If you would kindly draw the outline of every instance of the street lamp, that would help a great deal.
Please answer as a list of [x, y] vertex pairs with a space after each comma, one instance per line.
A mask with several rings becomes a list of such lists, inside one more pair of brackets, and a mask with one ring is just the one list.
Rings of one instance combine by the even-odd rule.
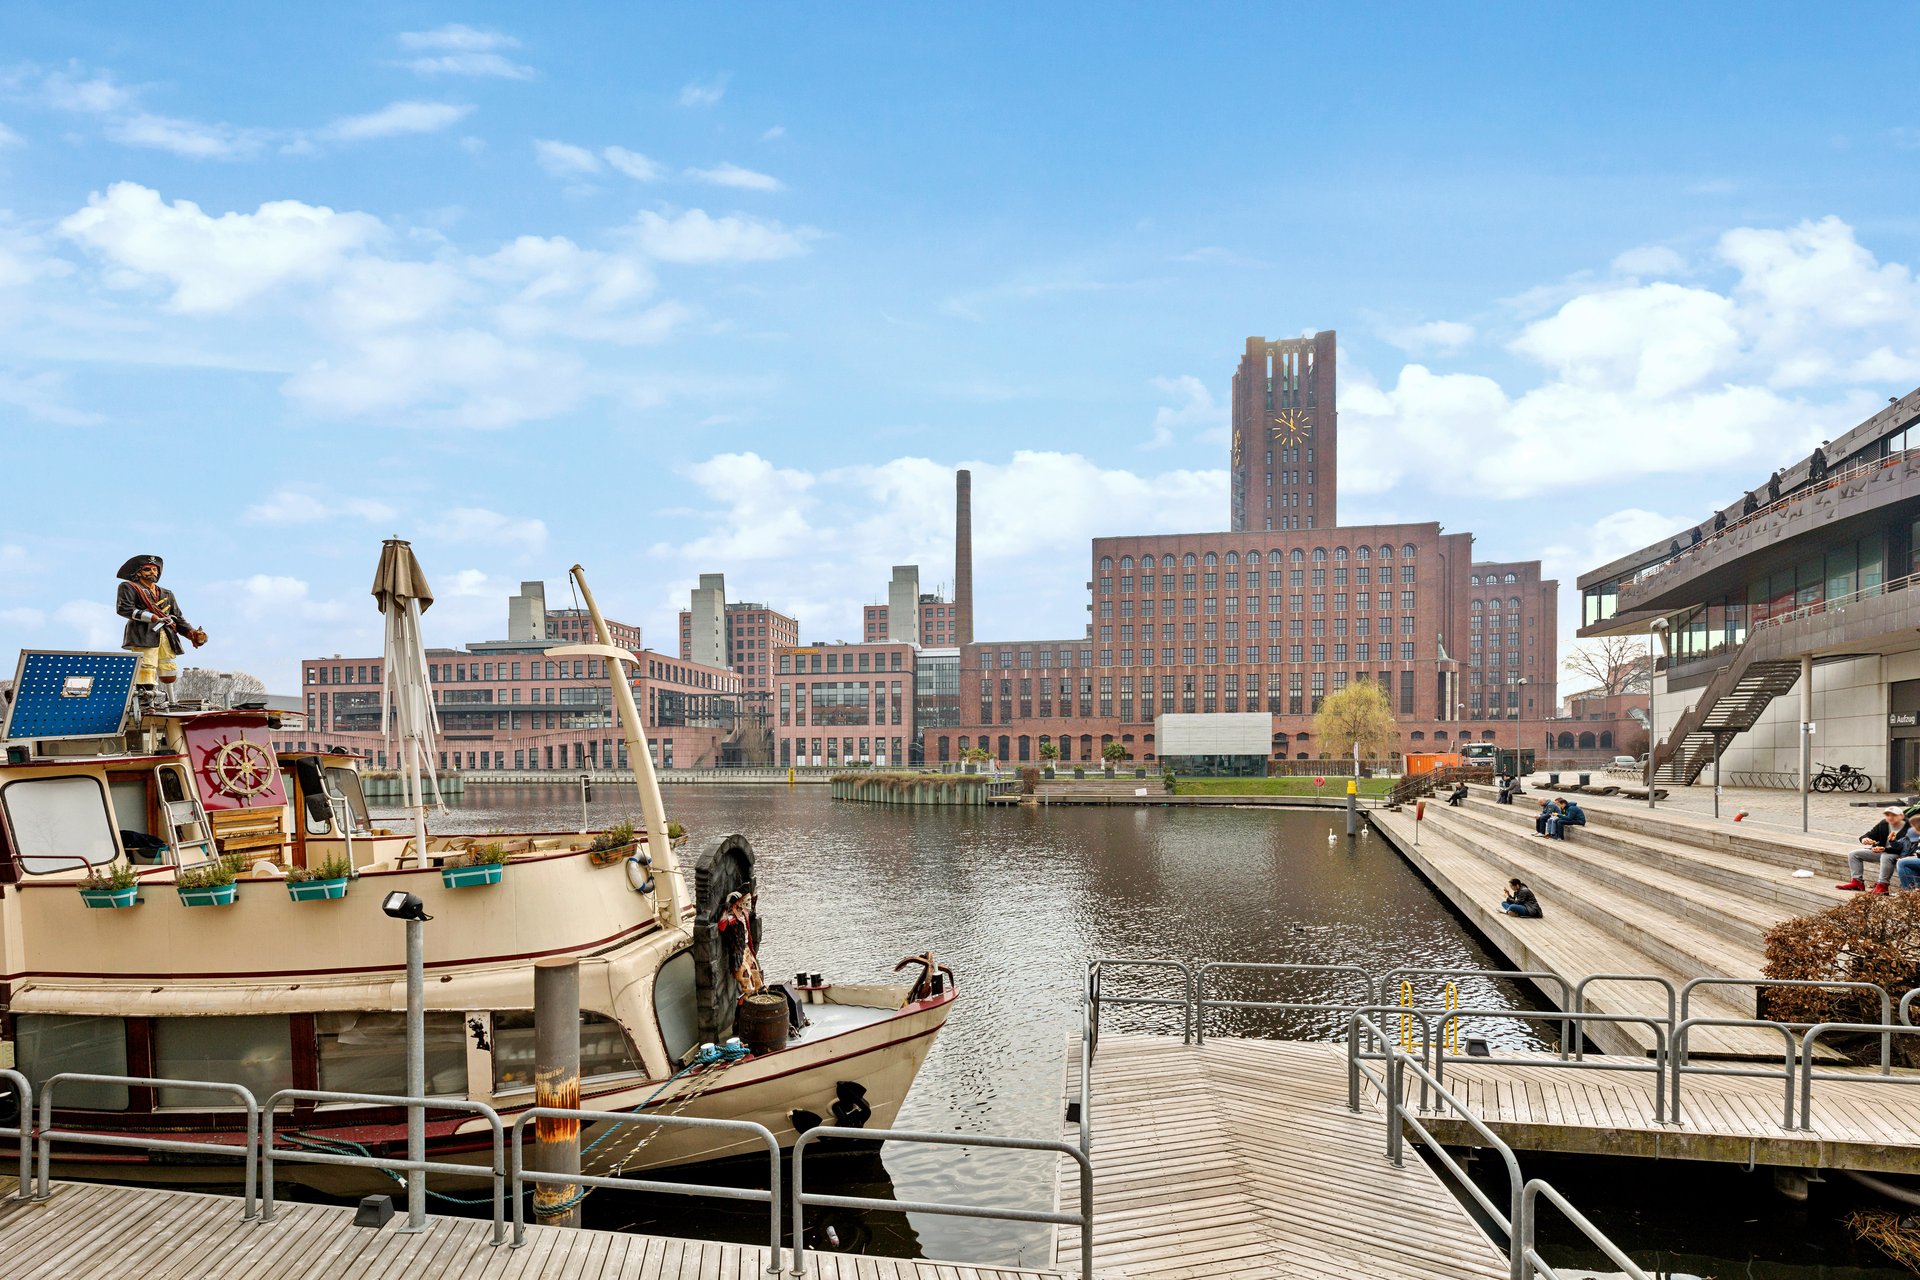
[[[424, 922], [430, 919], [419, 896], [400, 890], [389, 892], [382, 901], [383, 913], [406, 923], [407, 979], [407, 1072], [406, 1095], [409, 1099], [407, 1131], [408, 1160], [417, 1166], [425, 1162], [424, 1113], [425, 1083], [424, 1044]], [[408, 1217], [404, 1232], [421, 1232], [428, 1229], [425, 1219], [425, 1171], [417, 1167], [408, 1171]]]
[[1668, 627], [1668, 621], [1662, 617], [1651, 620], [1649, 628], [1648, 705], [1648, 724], [1649, 740], [1647, 758], [1647, 799], [1649, 810], [1656, 808], [1655, 791], [1655, 779], [1657, 744], [1657, 721], [1654, 714], [1655, 680], [1659, 653], [1665, 650]]

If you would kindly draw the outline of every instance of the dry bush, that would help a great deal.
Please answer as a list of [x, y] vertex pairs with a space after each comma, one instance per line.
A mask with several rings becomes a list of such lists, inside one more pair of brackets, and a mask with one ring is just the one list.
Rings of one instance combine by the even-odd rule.
[[[1825, 911], [1782, 921], [1765, 934], [1765, 976], [1775, 978], [1867, 982], [1881, 985], [1895, 1003], [1920, 982], [1920, 892], [1883, 895], [1857, 895]], [[1870, 991], [1764, 987], [1759, 994], [1763, 1016], [1790, 1022], [1880, 1022], [1883, 1014], [1878, 995]], [[1913, 1037], [1901, 1036], [1893, 1039], [1897, 1061], [1920, 1064], [1920, 1046]]]
[[1022, 794], [1031, 795], [1037, 792], [1041, 775], [1039, 769], [1035, 767], [1023, 766], [1018, 771]]

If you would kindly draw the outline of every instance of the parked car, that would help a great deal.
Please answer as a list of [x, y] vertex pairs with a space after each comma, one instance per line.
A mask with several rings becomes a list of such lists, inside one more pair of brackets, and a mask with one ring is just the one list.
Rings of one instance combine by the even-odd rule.
[[1643, 762], [1632, 755], [1617, 755], [1612, 758], [1611, 767], [1616, 768], [1636, 768]]

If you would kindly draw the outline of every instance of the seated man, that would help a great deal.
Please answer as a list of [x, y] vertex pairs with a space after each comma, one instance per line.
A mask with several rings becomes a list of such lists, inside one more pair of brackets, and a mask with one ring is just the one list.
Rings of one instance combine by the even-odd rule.
[[1517, 879], [1509, 879], [1507, 896], [1500, 906], [1500, 910], [1506, 914], [1529, 918], [1542, 918], [1543, 911], [1534, 892], [1523, 882]]
[[1452, 807], [1459, 807], [1469, 793], [1467, 785], [1463, 782], [1456, 785], [1455, 789], [1448, 795], [1447, 804]]
[[1549, 823], [1558, 817], [1558, 811], [1551, 801], [1543, 799], [1535, 816], [1536, 834], [1543, 836], [1549, 835]]
[[[1837, 885], [1838, 889], [1850, 891], [1864, 890], [1876, 894], [1886, 894], [1899, 856], [1889, 851], [1888, 844], [1895, 834], [1905, 828], [1905, 819], [1900, 808], [1887, 808], [1880, 821], [1859, 839], [1860, 848], [1847, 853], [1851, 880]], [[1879, 863], [1878, 879], [1870, 890], [1862, 880], [1867, 859], [1876, 857]]]
[[1586, 824], [1586, 816], [1577, 802], [1562, 797], [1557, 802], [1557, 809], [1548, 821], [1546, 833], [1553, 838], [1565, 840], [1566, 836], [1566, 827]]
[[1910, 811], [1904, 816], [1905, 826], [1897, 831], [1891, 831], [1887, 847], [1889, 853], [1895, 857], [1899, 888], [1903, 891], [1911, 891], [1920, 887], [1920, 826], [1915, 825], [1915, 811]]

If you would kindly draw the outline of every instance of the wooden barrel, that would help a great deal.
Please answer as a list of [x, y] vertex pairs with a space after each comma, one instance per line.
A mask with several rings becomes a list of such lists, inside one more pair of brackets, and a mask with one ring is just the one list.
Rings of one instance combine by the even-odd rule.
[[763, 992], [742, 998], [737, 1008], [735, 1020], [735, 1032], [753, 1054], [760, 1056], [786, 1048], [789, 1032], [789, 1013], [785, 997], [779, 993]]

